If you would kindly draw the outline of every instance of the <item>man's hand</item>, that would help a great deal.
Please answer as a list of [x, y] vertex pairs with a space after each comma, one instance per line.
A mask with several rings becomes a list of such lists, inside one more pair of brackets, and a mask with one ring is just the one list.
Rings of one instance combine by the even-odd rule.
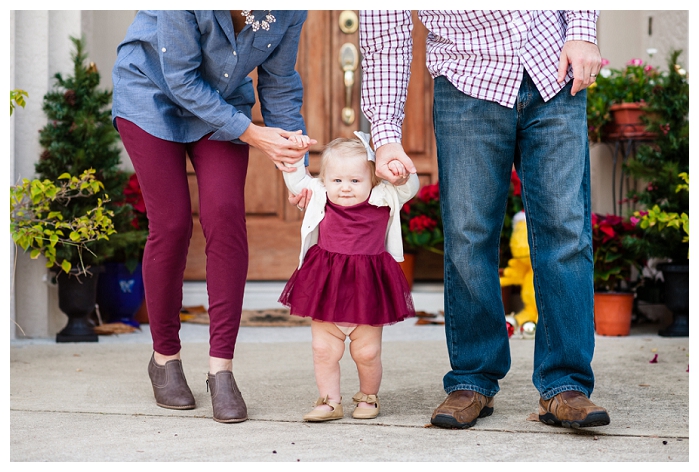
[[294, 172], [296, 168], [289, 166], [285, 166], [285, 162], [290, 165], [298, 161], [305, 155], [313, 144], [318, 142], [315, 140], [303, 135], [301, 129], [295, 132], [291, 132], [278, 128], [264, 127], [255, 125], [251, 123], [244, 133], [240, 136], [240, 140], [262, 151], [271, 159], [279, 170], [286, 172]]
[[596, 77], [601, 67], [601, 56], [597, 45], [586, 41], [576, 40], [566, 41], [562, 49], [559, 62], [558, 75], [558, 83], [564, 82], [566, 76], [569, 64], [572, 65], [574, 77], [570, 95], [574, 96], [577, 92], [586, 88], [595, 82]]
[[410, 173], [416, 173], [417, 171], [412, 161], [405, 152], [401, 144], [397, 143], [388, 143], [379, 147], [376, 151], [376, 175], [381, 178], [388, 181], [394, 185], [404, 185], [407, 181]]

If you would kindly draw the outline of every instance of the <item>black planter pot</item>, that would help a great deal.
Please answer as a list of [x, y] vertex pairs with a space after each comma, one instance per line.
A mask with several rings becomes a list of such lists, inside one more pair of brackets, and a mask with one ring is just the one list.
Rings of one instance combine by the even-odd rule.
[[68, 317], [68, 323], [56, 336], [56, 343], [75, 342], [98, 342], [98, 336], [95, 332], [90, 316], [95, 309], [97, 288], [98, 274], [78, 276], [71, 274], [70, 276], [62, 272], [56, 277], [58, 285], [58, 299], [59, 307]]
[[659, 264], [658, 269], [662, 271], [665, 284], [665, 304], [669, 310], [673, 312], [673, 321], [669, 326], [659, 331], [659, 335], [665, 337], [689, 337], [689, 264], [679, 264], [667, 263], [669, 264]]

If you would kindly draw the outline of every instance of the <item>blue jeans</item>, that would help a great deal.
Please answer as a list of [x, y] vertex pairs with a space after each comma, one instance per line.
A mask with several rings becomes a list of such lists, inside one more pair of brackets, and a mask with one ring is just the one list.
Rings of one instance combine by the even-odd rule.
[[575, 390], [591, 395], [594, 383], [591, 362], [594, 348], [593, 305], [593, 269], [590, 210], [589, 155], [586, 119], [586, 91], [570, 96], [570, 83], [549, 102], [544, 102], [530, 77], [525, 72], [515, 107], [511, 109], [493, 102], [472, 98], [460, 92], [443, 76], [434, 80], [434, 125], [437, 145], [441, 202], [445, 239], [445, 326], [451, 369], [443, 379], [446, 394], [459, 390], [471, 390], [493, 397], [499, 390], [498, 382], [510, 369], [510, 353], [499, 280], [499, 239], [503, 223], [513, 162], [522, 183], [522, 195], [527, 224], [538, 316], [532, 381], [542, 397], [548, 399], [564, 391]]

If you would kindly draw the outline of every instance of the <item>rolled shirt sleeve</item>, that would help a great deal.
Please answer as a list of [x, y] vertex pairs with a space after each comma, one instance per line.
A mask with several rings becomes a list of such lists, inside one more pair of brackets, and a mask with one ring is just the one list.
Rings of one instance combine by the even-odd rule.
[[565, 11], [566, 23], [567, 21], [565, 41], [578, 40], [586, 41], [597, 45], [596, 23], [599, 15], [599, 10], [587, 10], [585, 11]]

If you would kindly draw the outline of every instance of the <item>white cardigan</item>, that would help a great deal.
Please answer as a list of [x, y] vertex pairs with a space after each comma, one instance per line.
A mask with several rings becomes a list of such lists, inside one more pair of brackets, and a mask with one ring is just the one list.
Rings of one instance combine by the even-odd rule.
[[[302, 264], [308, 250], [312, 245], [317, 244], [318, 236], [318, 226], [324, 217], [327, 195], [325, 187], [321, 180], [317, 178], [313, 178], [306, 173], [303, 158], [294, 164], [296, 172], [282, 172], [285, 182], [289, 190], [296, 195], [306, 188], [312, 191], [312, 196], [306, 208], [301, 228], [301, 250], [299, 258], [299, 269]], [[390, 212], [385, 238], [386, 250], [399, 262], [403, 261], [403, 249], [400, 219], [399, 213], [403, 204], [415, 196], [419, 188], [419, 180], [416, 174], [411, 174], [407, 183], [400, 186], [395, 186], [385, 180], [372, 189], [368, 203], [375, 206], [389, 206]]]

